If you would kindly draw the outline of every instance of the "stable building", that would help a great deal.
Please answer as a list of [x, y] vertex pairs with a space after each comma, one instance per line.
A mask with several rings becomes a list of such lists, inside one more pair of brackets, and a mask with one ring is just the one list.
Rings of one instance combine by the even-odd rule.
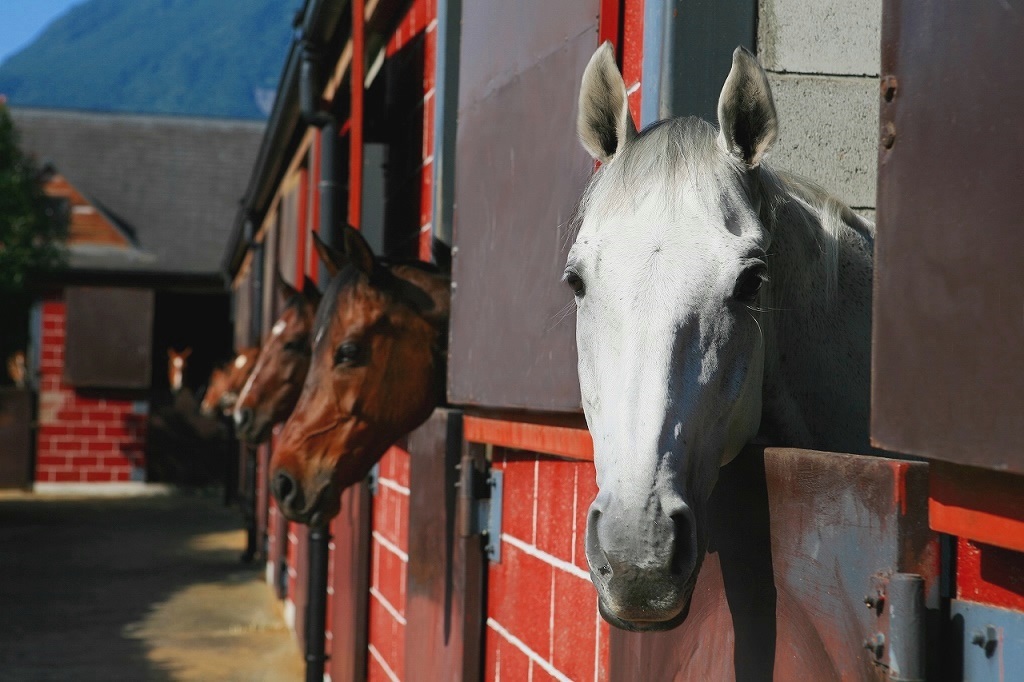
[[36, 450], [32, 479], [37, 489], [82, 484], [114, 486], [174, 478], [168, 471], [157, 471], [147, 452], [147, 427], [153, 407], [170, 401], [167, 373], [167, 348], [192, 348], [184, 385], [193, 392], [198, 391], [215, 364], [228, 358], [233, 351], [230, 304], [219, 263], [231, 227], [236, 198], [242, 190], [264, 127], [262, 122], [112, 114], [13, 108], [11, 112], [24, 149], [44, 170], [45, 190], [68, 225], [67, 267], [50, 280], [33, 310], [28, 354], [29, 384], [38, 394]]

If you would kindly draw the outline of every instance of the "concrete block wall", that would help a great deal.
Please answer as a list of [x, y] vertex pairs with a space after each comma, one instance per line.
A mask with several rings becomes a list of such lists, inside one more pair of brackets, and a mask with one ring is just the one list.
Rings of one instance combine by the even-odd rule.
[[523, 451], [495, 448], [493, 466], [504, 473], [501, 561], [489, 566], [485, 647], [485, 680], [608, 680], [609, 626], [599, 615], [596, 592], [590, 580], [584, 545], [587, 511], [597, 492], [594, 464], [588, 461], [566, 461]]
[[759, 0], [758, 57], [768, 72], [780, 118], [780, 137], [770, 157], [771, 164], [812, 179], [870, 219], [874, 219], [877, 155], [881, 17], [881, 0], [848, 0], [844, 2], [809, 0]]
[[81, 392], [63, 382], [66, 309], [62, 295], [56, 294], [43, 301], [39, 388], [39, 422], [35, 479], [37, 483], [118, 483], [143, 480], [145, 475], [145, 443], [148, 402], [132, 400], [98, 391]]

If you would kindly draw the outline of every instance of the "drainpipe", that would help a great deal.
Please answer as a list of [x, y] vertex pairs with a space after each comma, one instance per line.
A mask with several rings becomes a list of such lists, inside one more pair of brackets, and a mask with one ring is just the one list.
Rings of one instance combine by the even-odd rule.
[[[305, 123], [321, 129], [320, 218], [319, 233], [325, 242], [332, 245], [336, 243], [338, 206], [338, 179], [337, 174], [338, 138], [337, 123], [321, 96], [323, 85], [320, 56], [315, 46], [306, 40], [303, 45], [299, 87], [300, 112]], [[308, 550], [307, 603], [305, 623], [305, 640], [306, 682], [319, 682], [323, 681], [326, 659], [325, 640], [330, 532], [326, 526], [315, 526], [310, 528], [308, 535]], [[319, 280], [326, 280], [326, 273], [321, 263]]]
[[[249, 563], [258, 557], [265, 556], [264, 539], [259, 533], [260, 525], [258, 521], [258, 478], [257, 474], [258, 458], [257, 448], [242, 441], [240, 445], [241, 450], [243, 485], [244, 492], [242, 502], [247, 535], [247, 546], [242, 558], [243, 562]], [[263, 315], [264, 248], [262, 243], [254, 241], [255, 229], [253, 218], [246, 220], [246, 234], [250, 240], [250, 251], [252, 255], [250, 301], [250, 320], [249, 343], [258, 345], [262, 335]]]

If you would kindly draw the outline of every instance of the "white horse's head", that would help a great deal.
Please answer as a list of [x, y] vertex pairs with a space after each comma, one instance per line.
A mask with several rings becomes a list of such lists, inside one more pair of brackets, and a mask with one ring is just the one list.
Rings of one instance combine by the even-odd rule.
[[706, 503], [722, 466], [756, 435], [760, 423], [765, 344], [759, 324], [759, 309], [766, 295], [768, 234], [759, 218], [758, 168], [777, 134], [777, 118], [766, 75], [749, 51], [737, 49], [717, 107], [721, 130], [696, 118], [664, 120], [637, 134], [628, 111], [626, 88], [607, 43], [594, 54], [583, 77], [577, 128], [584, 147], [602, 164], [581, 200], [579, 233], [568, 258], [564, 278], [576, 296], [578, 369], [584, 409], [594, 441], [599, 492], [588, 515], [586, 552], [604, 616], [616, 626], [639, 630], [666, 629], [682, 622], [707, 545]]

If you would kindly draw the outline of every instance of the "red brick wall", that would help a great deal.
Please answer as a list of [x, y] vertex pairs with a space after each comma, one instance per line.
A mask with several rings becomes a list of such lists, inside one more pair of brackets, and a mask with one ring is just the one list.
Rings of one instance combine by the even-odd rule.
[[40, 374], [38, 443], [35, 481], [45, 483], [86, 482], [121, 482], [135, 479], [140, 480], [144, 477], [145, 427], [149, 403], [107, 396], [100, 391], [79, 392], [62, 382], [64, 355], [65, 329], [65, 303], [60, 295], [50, 297], [43, 301]]
[[504, 472], [502, 553], [500, 563], [490, 565], [485, 660], [485, 679], [502, 680], [608, 680], [609, 629], [598, 613], [596, 592], [589, 578], [584, 546], [587, 510], [597, 491], [593, 464], [542, 457], [526, 452], [495, 448], [493, 467]]
[[404, 679], [406, 583], [408, 556], [408, 538], [410, 453], [395, 445], [381, 459], [377, 490], [372, 502], [373, 527], [370, 546], [371, 559], [369, 611], [369, 647], [368, 680], [384, 680]]

